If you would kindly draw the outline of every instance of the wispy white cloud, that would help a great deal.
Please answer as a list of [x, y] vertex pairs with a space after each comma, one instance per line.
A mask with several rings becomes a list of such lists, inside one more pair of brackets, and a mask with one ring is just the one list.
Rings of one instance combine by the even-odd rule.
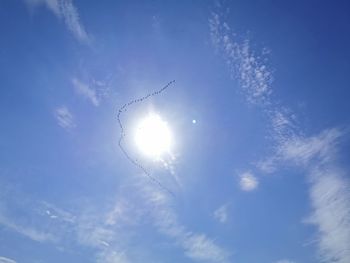
[[186, 229], [179, 221], [175, 212], [172, 208], [171, 201], [167, 193], [166, 193], [149, 185], [147, 186], [143, 186], [142, 189], [150, 206], [152, 207], [154, 223], [159, 232], [171, 238], [184, 249], [184, 254], [189, 258], [196, 261], [205, 262], [224, 263], [229, 261], [230, 253], [220, 246], [212, 239], [211, 239], [202, 233], [194, 233]]
[[[239, 81], [247, 101], [260, 107], [266, 115], [271, 125], [271, 133], [274, 144], [274, 154], [262, 161], [257, 162], [257, 167], [264, 172], [273, 172], [282, 164], [293, 164], [306, 169], [310, 183], [310, 197], [313, 210], [312, 215], [307, 222], [314, 224], [318, 228], [317, 242], [320, 253], [320, 262], [326, 262], [341, 263], [350, 262], [350, 251], [349, 247], [350, 241], [350, 187], [349, 179], [344, 176], [344, 172], [337, 162], [337, 147], [343, 132], [338, 129], [331, 129], [323, 131], [319, 135], [307, 137], [303, 135], [300, 128], [296, 123], [296, 118], [292, 111], [279, 105], [272, 97], [272, 72], [263, 60], [264, 51], [259, 57], [252, 50], [248, 39], [240, 40], [224, 20], [224, 15], [213, 12], [209, 22], [211, 38], [215, 49], [221, 53], [228, 66], [232, 77]], [[246, 185], [251, 185], [252, 180], [248, 179]]]
[[226, 204], [224, 204], [214, 211], [214, 218], [220, 222], [221, 223], [226, 223], [228, 219], [228, 205]]
[[282, 144], [291, 139], [300, 137], [301, 133], [301, 129], [298, 127], [296, 115], [288, 108], [276, 105], [273, 105], [272, 100], [269, 105], [264, 106], [264, 110], [269, 120], [271, 125], [272, 135], [273, 139], [276, 141], [278, 148], [278, 145]]
[[96, 220], [90, 218], [87, 220], [83, 220], [78, 222], [76, 226], [77, 232], [77, 239], [79, 243], [84, 245], [96, 248], [101, 248], [108, 247], [110, 243], [114, 240], [114, 235], [115, 235], [114, 231], [110, 228], [106, 227], [100, 222]]
[[66, 106], [62, 106], [55, 109], [54, 114], [57, 120], [59, 125], [63, 128], [69, 130], [75, 127], [76, 125], [72, 114]]
[[72, 83], [76, 92], [81, 95], [85, 97], [90, 100], [91, 103], [95, 106], [99, 106], [100, 102], [100, 100], [96, 90], [92, 87], [85, 83], [84, 83], [76, 78], [72, 78]]
[[264, 172], [270, 173], [275, 171], [282, 162], [290, 162], [295, 165], [308, 166], [311, 162], [319, 164], [324, 163], [328, 163], [335, 160], [336, 158], [337, 147], [340, 139], [343, 134], [339, 129], [334, 128], [332, 129], [328, 129], [315, 136], [307, 137], [301, 136], [297, 137], [291, 136], [278, 144], [273, 155], [258, 162], [257, 166]]
[[57, 240], [56, 239], [52, 234], [41, 231], [32, 226], [23, 225], [19, 223], [16, 223], [14, 219], [7, 216], [3, 213], [0, 213], [0, 224], [18, 233], [19, 234], [31, 239], [32, 240], [40, 242], [45, 242], [47, 241], [54, 242]]
[[77, 8], [73, 5], [73, 0], [23, 0], [28, 4], [33, 7], [41, 5], [44, 5], [51, 11], [60, 19], [63, 20], [68, 29], [72, 32], [76, 39], [82, 42], [87, 43], [91, 40], [90, 39], [82, 23], [81, 23], [79, 14]]
[[16, 261], [6, 257], [1, 257], [0, 255], [0, 263], [16, 263]]
[[322, 132], [318, 135], [309, 137], [294, 138], [287, 142], [281, 145], [274, 159], [275, 164], [283, 162], [292, 163], [304, 168], [307, 173], [310, 184], [310, 197], [313, 210], [310, 216], [305, 222], [316, 226], [317, 230], [316, 240], [319, 250], [320, 262], [326, 262], [343, 263], [350, 262], [350, 251], [349, 247], [350, 241], [350, 181], [345, 175], [346, 172], [337, 164], [337, 149], [344, 132], [338, 129], [330, 129]]
[[[79, 205], [75, 212], [60, 208], [48, 202], [35, 200], [5, 183], [0, 185], [0, 226], [32, 240], [38, 242], [49, 244], [65, 249], [67, 244], [74, 243], [79, 246], [93, 248], [97, 262], [103, 262], [124, 263], [129, 262], [125, 251], [121, 246], [127, 243], [127, 237], [132, 234], [128, 231], [123, 230], [129, 225], [128, 218], [137, 216], [131, 208], [123, 209], [116, 213], [116, 207], [119, 207], [120, 200], [107, 212], [102, 209], [95, 210], [91, 207], [82, 207]], [[112, 224], [108, 224], [107, 220], [112, 212], [113, 216]], [[123, 217], [126, 220], [118, 220]], [[11, 263], [4, 260], [4, 263]]]
[[251, 48], [249, 40], [248, 38], [239, 41], [226, 22], [223, 22], [220, 14], [213, 12], [209, 20], [210, 35], [213, 43], [216, 49], [222, 52], [223, 56], [229, 68], [231, 75], [239, 81], [248, 101], [252, 103], [268, 103], [271, 90], [272, 75], [271, 70], [266, 66], [262, 57], [256, 55]]
[[239, 175], [240, 179], [239, 181], [240, 187], [243, 191], [251, 191], [255, 190], [258, 187], [259, 183], [257, 177], [255, 176], [250, 172], [246, 172]]
[[291, 160], [299, 164], [307, 165], [314, 161], [318, 161], [318, 163], [326, 163], [332, 161], [336, 158], [336, 150], [340, 137], [344, 134], [338, 129], [332, 128], [334, 129], [329, 129], [322, 132], [318, 135], [305, 138], [307, 137], [292, 138], [284, 143], [280, 145], [277, 154], [285, 160]]
[[228, 253], [221, 248], [205, 235], [203, 234], [193, 234], [187, 233], [187, 237], [182, 241], [182, 245], [185, 250], [185, 254], [190, 258], [194, 260], [206, 262], [228, 262]]
[[295, 263], [297, 262], [286, 259], [282, 259], [284, 260], [280, 260], [275, 263]]
[[272, 140], [278, 144], [292, 137], [297, 136], [300, 132], [296, 124], [296, 118], [292, 111], [275, 103], [271, 95], [273, 91], [272, 87], [273, 79], [273, 71], [268, 64], [267, 58], [268, 50], [263, 48], [261, 52], [255, 51], [252, 47], [249, 38], [245, 37], [239, 37], [230, 27], [225, 21], [225, 16], [219, 12], [212, 12], [209, 22], [210, 36], [213, 44], [215, 48], [222, 56], [227, 65], [229, 73], [234, 80], [238, 81], [240, 89], [249, 104], [252, 104], [260, 107], [267, 117], [270, 123]]
[[97, 260], [98, 263], [129, 263], [130, 261], [127, 256], [126, 253], [122, 252], [110, 251], [104, 251], [98, 255]]
[[42, 209], [49, 218], [53, 219], [57, 219], [63, 222], [69, 223], [72, 224], [76, 222], [77, 218], [77, 217], [72, 214], [71, 213], [59, 208], [58, 208], [52, 204], [51, 204], [47, 202], [41, 202], [42, 206], [43, 206]]
[[0, 207], [0, 225], [18, 234], [37, 242], [50, 243], [55, 243], [60, 239], [55, 233], [50, 231], [50, 224], [46, 224], [42, 219], [44, 218], [34, 212], [35, 210], [32, 206], [33, 204], [26, 199], [21, 198], [21, 193], [16, 190], [5, 182], [5, 183], [0, 185]]
[[[118, 215], [114, 214], [114, 219], [112, 223], [107, 220], [111, 212], [96, 211], [93, 209], [88, 212], [80, 212], [80, 216], [74, 216], [75, 220], [69, 226], [65, 231], [76, 234], [69, 237], [72, 238], [81, 246], [89, 247], [94, 249], [96, 262], [117, 263], [125, 263], [130, 262], [127, 255], [121, 247], [126, 245], [128, 242], [128, 237], [132, 233], [126, 233], [127, 222], [119, 220], [117, 217], [124, 218], [128, 215], [123, 215], [127, 212], [120, 211]], [[113, 208], [112, 213], [115, 211]]]
[[[7, 200], [7, 207], [9, 211], [8, 216], [0, 208], [0, 224], [36, 241], [52, 243], [64, 247], [67, 242], [75, 242], [79, 245], [92, 248], [95, 252], [96, 262], [102, 262], [125, 263], [138, 261], [138, 249], [130, 246], [137, 235], [137, 228], [141, 226], [152, 227], [167, 238], [169, 242], [183, 250], [183, 254], [191, 260], [202, 262], [224, 263], [229, 261], [230, 253], [218, 245], [216, 241], [205, 234], [193, 232], [180, 223], [172, 198], [165, 192], [153, 185], [143, 177], [137, 176], [137, 183], [125, 186], [117, 196], [115, 204], [102, 209], [93, 207], [81, 208], [74, 213], [66, 211], [46, 202], [36, 202], [27, 197], [17, 197], [29, 201], [30, 207], [25, 203]], [[15, 220], [15, 213], [12, 209], [25, 215]], [[130, 194], [130, 186], [134, 191]], [[156, 262], [152, 259], [146, 262]], [[13, 195], [6, 195], [6, 199]], [[126, 196], [124, 191], [129, 192]]]
[[143, 212], [142, 209], [140, 209], [133, 203], [120, 197], [114, 206], [105, 216], [105, 218], [104, 223], [109, 226], [114, 226], [123, 224], [124, 225], [137, 225], [139, 222]]
[[309, 174], [309, 178], [311, 186], [310, 191], [311, 204], [313, 208], [312, 214], [305, 222], [315, 225], [318, 230], [316, 239], [319, 249], [320, 262], [332, 262], [341, 263], [350, 262], [350, 251], [349, 247], [350, 241], [350, 180], [345, 176], [346, 172], [337, 164], [337, 150], [339, 143], [345, 132], [338, 129], [330, 129], [322, 132], [318, 135], [298, 140], [291, 140], [289, 144], [283, 146], [280, 150], [280, 154], [285, 160], [289, 160], [306, 168]]
[[316, 238], [319, 248], [320, 262], [328, 262], [345, 263], [350, 262], [350, 184], [349, 179], [344, 176], [337, 168], [333, 169], [329, 167], [325, 168], [322, 167], [315, 170], [311, 174], [313, 182], [310, 193], [313, 209], [312, 215], [308, 218], [307, 222], [316, 226], [318, 230], [318, 234]]

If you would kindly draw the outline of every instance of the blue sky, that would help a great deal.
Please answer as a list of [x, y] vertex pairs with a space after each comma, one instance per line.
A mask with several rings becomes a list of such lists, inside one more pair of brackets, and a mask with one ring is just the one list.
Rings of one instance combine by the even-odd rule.
[[[349, 103], [348, 74], [350, 67], [350, 6], [345, 0], [334, 3], [326, 1], [108, 1], [57, 0], [2, 0], [0, 4], [0, 74], [1, 80], [0, 165], [0, 263], [88, 262], [103, 263], [173, 262], [252, 263], [350, 263]], [[161, 158], [149, 158], [141, 153], [134, 141], [135, 128], [150, 111], [158, 114], [167, 124], [173, 136], [173, 147]], [[176, 81], [160, 94], [130, 106], [121, 116], [126, 136], [121, 140], [129, 156], [149, 172], [153, 180], [126, 158], [118, 145], [121, 134], [117, 119], [118, 109], [127, 103], [160, 89], [172, 80]]]

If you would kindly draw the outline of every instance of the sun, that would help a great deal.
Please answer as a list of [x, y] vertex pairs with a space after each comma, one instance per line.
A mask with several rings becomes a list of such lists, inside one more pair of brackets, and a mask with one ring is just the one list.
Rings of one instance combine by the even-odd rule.
[[168, 125], [157, 113], [151, 113], [141, 120], [137, 126], [135, 134], [135, 143], [138, 148], [144, 155], [153, 159], [159, 159], [165, 154], [170, 152], [173, 145], [173, 137]]

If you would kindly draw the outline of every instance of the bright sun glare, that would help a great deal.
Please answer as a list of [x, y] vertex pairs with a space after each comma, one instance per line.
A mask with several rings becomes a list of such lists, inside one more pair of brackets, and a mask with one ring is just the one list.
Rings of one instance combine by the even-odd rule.
[[166, 122], [162, 120], [158, 114], [152, 113], [142, 119], [139, 123], [136, 130], [135, 139], [136, 144], [140, 151], [145, 155], [154, 159], [159, 159], [164, 153], [170, 152], [173, 142], [172, 134]]

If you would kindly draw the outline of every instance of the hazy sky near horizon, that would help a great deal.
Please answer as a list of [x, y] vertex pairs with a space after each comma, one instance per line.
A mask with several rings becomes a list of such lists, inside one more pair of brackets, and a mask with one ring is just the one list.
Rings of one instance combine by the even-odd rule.
[[[226, 1], [112, 1], [56, 0], [1, 0], [0, 5], [0, 77], [1, 81], [0, 115], [0, 263], [137, 263], [141, 262], [162, 263], [182, 262], [227, 263], [350, 263], [350, 211], [349, 140], [350, 4], [346, 1]], [[157, 160], [143, 154], [135, 143], [135, 130], [149, 113], [154, 113], [167, 123], [173, 138], [171, 151]], [[120, 116], [126, 132], [122, 142], [129, 156], [147, 170], [156, 181], [152, 180], [128, 159], [118, 146], [121, 131], [117, 119], [118, 109], [127, 103], [160, 89], [172, 80], [176, 81], [161, 93], [129, 106]]]

